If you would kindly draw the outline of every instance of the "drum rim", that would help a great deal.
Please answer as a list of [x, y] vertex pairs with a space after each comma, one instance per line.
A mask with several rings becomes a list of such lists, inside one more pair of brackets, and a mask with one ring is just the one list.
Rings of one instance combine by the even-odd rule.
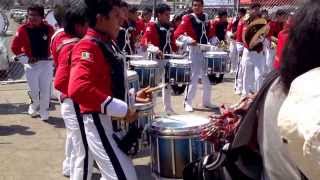
[[152, 109], [154, 105], [153, 104], [152, 102], [148, 103], [135, 103], [134, 105], [135, 109], [142, 111], [146, 111]]
[[[158, 67], [158, 63], [157, 61], [149, 60], [137, 60], [133, 61], [130, 61], [130, 65], [136, 67], [144, 67], [149, 68]], [[144, 64], [141, 62], [148, 62], [146, 61], [151, 62], [153, 63], [150, 64]]]
[[[208, 57], [219, 56], [217, 57], [224, 56], [228, 56], [228, 53], [224, 51], [209, 51], [204, 53], [204, 57]], [[216, 53], [218, 54], [215, 54]]]
[[[149, 128], [150, 132], [150, 133], [154, 133], [163, 136], [188, 136], [197, 135], [199, 136], [201, 129], [209, 123], [209, 119], [206, 123], [189, 127], [181, 128], [177, 129], [164, 127], [155, 126], [154, 123], [156, 123], [160, 120], [158, 119], [170, 118], [168, 117], [161, 117], [163, 118], [154, 119], [156, 120], [152, 123], [151, 123]], [[177, 118], [185, 116], [186, 115], [176, 115], [170, 117], [177, 117]], [[196, 117], [205, 119], [205, 118], [198, 116], [194, 116], [196, 119]], [[174, 119], [177, 120], [179, 119]]]

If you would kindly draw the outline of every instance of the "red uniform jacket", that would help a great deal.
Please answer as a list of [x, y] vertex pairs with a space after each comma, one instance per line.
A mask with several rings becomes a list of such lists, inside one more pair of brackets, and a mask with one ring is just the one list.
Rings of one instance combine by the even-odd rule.
[[77, 43], [74, 47], [72, 55], [72, 64], [71, 68], [69, 84], [68, 89], [68, 95], [76, 102], [80, 104], [80, 108], [82, 113], [101, 112], [101, 104], [108, 98], [106, 97], [112, 96], [112, 89], [111, 74], [110, 65], [107, 64], [103, 53], [99, 46], [88, 38], [93, 37], [105, 41], [109, 39], [109, 37], [89, 28], [84, 38]]
[[66, 39], [63, 41], [61, 43], [58, 47], [59, 47], [58, 52], [58, 58], [56, 66], [56, 72], [54, 82], [54, 87], [62, 93], [64, 97], [68, 97], [68, 87], [70, 74], [71, 64], [71, 60], [72, 50], [75, 44], [80, 39], [70, 37], [70, 36], [66, 34], [69, 38], [70, 39]]
[[[164, 47], [164, 45], [166, 41], [166, 39], [164, 39], [160, 40], [160, 35], [158, 29], [157, 24], [153, 22], [149, 22], [147, 26], [146, 31], [143, 36], [141, 40], [141, 44], [145, 46], [150, 43], [155, 46], [160, 47], [158, 48], [162, 51], [163, 50], [161, 46], [162, 43]], [[174, 41], [173, 33], [174, 33], [172, 29], [171, 34], [171, 42], [170, 42], [172, 50], [175, 51], [177, 50], [177, 48]]]
[[64, 32], [64, 31], [59, 29], [53, 36], [51, 42], [50, 48], [51, 52], [54, 62], [55, 67], [59, 66], [58, 65], [58, 60], [59, 52], [57, 48], [58, 48], [58, 46], [62, 44], [62, 43], [65, 39], [69, 39], [71, 37]]
[[270, 29], [268, 35], [268, 37], [275, 36], [273, 37], [278, 37], [278, 36], [281, 30], [282, 32], [284, 25], [285, 24], [277, 22], [273, 21], [270, 21], [268, 25], [269, 25]]
[[279, 70], [280, 69], [280, 65], [282, 61], [282, 53], [285, 46], [287, 42], [289, 34], [289, 28], [286, 28], [280, 32], [278, 36], [278, 43], [275, 57], [274, 61], [274, 65], [273, 65], [276, 70]]
[[[22, 25], [17, 29], [17, 31], [15, 36], [13, 39], [11, 47], [12, 52], [16, 55], [22, 54], [26, 54], [29, 58], [34, 57], [40, 54], [46, 54], [44, 55], [48, 57], [41, 57], [44, 58], [48, 58], [50, 55], [50, 44], [51, 38], [54, 32], [54, 31], [53, 27], [49, 25], [44, 23], [42, 24], [38, 27], [34, 28], [31, 24], [27, 23]], [[29, 29], [36, 29], [35, 33], [33, 33], [35, 36], [30, 36], [28, 32]], [[43, 40], [45, 44], [40, 44], [38, 41], [40, 36], [42, 41]], [[47, 48], [43, 50], [48, 52], [40, 52], [39, 48], [37, 47], [43, 48]], [[37, 36], [39, 37], [34, 38]], [[42, 46], [45, 45], [45, 47]]]
[[146, 22], [141, 18], [139, 18], [136, 22], [136, 30], [138, 34], [144, 34], [146, 30], [147, 24], [148, 23], [144, 23]]
[[237, 29], [236, 36], [236, 42], [238, 42], [243, 43], [243, 39], [244, 27], [246, 23], [245, 22], [243, 19], [240, 19]]
[[[196, 31], [193, 27], [191, 18], [190, 16], [192, 15], [186, 15], [184, 16], [183, 16], [181, 24], [178, 26], [174, 33], [174, 39], [176, 40], [180, 35], [184, 35], [185, 34], [189, 36], [195, 40], [197, 40], [197, 35]], [[208, 23], [208, 29], [206, 33], [208, 38], [208, 40], [214, 36], [214, 32], [212, 28], [211, 28]]]

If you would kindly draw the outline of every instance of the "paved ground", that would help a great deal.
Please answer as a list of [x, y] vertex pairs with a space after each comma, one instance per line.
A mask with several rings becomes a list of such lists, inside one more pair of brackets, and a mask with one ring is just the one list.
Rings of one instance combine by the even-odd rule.
[[[26, 94], [26, 84], [15, 84], [13, 85], [0, 85], [0, 174], [0, 180], [65, 180], [66, 178], [61, 175], [61, 168], [64, 155], [64, 151], [65, 129], [63, 121], [60, 117], [59, 104], [55, 102], [53, 109], [50, 113], [51, 117], [48, 123], [43, 122], [36, 118], [30, 118], [26, 113], [29, 100]], [[212, 101], [216, 104], [224, 103], [229, 104], [233, 103], [239, 98], [233, 94], [232, 89], [233, 84], [230, 79], [226, 79], [226, 82], [213, 87], [214, 96]], [[152, 179], [149, 168], [149, 156], [141, 154], [133, 159], [135, 165], [140, 179], [143, 180], [148, 180]], [[183, 114], [182, 100], [183, 96], [174, 96], [173, 101], [175, 111]], [[212, 110], [203, 109], [199, 108], [195, 113], [206, 117]], [[156, 108], [156, 112], [161, 114], [162, 106], [159, 98]], [[201, 90], [196, 97], [195, 105], [200, 103], [200, 98]], [[97, 172], [92, 179], [98, 179], [99, 176]]]

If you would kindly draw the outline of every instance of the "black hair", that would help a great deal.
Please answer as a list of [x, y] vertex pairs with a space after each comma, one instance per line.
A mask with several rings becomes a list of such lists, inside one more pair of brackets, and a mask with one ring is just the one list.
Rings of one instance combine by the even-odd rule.
[[218, 14], [218, 18], [219, 17], [227, 16], [228, 14], [226, 10], [219, 10]]
[[199, 2], [203, 5], [204, 5], [204, 1], [202, 0], [192, 0], [192, 6], [194, 2]]
[[283, 51], [282, 57], [282, 61], [280, 67], [280, 74], [284, 89], [284, 92], [288, 92], [290, 88], [291, 84], [294, 79], [310, 70], [320, 66], [319, 55], [320, 49], [318, 45], [320, 41], [320, 0], [310, 0], [301, 7], [297, 12], [293, 18], [293, 22], [294, 28], [289, 29], [289, 33], [288, 40], [286, 46]]
[[261, 4], [259, 3], [254, 3], [250, 5], [250, 9], [261, 8]]
[[65, 8], [69, 8], [67, 7], [63, 7], [62, 5], [58, 4], [56, 4], [53, 10], [55, 20], [56, 20], [58, 25], [61, 27], [63, 26], [63, 20], [65, 13]]
[[161, 14], [167, 11], [171, 11], [171, 9], [169, 5], [162, 3], [160, 4], [158, 4], [155, 10], [156, 14], [156, 15]]
[[43, 19], [45, 15], [44, 12], [44, 7], [42, 5], [38, 4], [33, 4], [31, 5], [27, 8], [27, 12], [32, 11], [36, 11], [39, 15], [39, 17], [40, 15]]
[[248, 11], [244, 8], [240, 8], [239, 11], [239, 13], [244, 14], [248, 13], [246, 12]]
[[286, 15], [284, 16], [288, 15], [288, 12], [282, 9], [280, 9], [276, 11], [276, 16], [283, 16]]
[[87, 6], [86, 11], [87, 19], [89, 27], [95, 27], [96, 25], [96, 16], [99, 14], [106, 16], [109, 16], [109, 14], [112, 10], [114, 6], [120, 7], [121, 0], [85, 0], [85, 2]]
[[[75, 6], [71, 6], [65, 11], [65, 15], [63, 21], [64, 30], [65, 32], [74, 36], [77, 36], [77, 31], [76, 33], [75, 26], [76, 24], [85, 25], [86, 21], [86, 5], [83, 3], [77, 3], [77, 5]], [[79, 2], [81, 2], [80, 0]]]
[[152, 14], [152, 9], [148, 7], [145, 7], [143, 10], [142, 15], [145, 16], [149, 14]]
[[129, 12], [132, 13], [136, 13], [138, 10], [138, 8], [132, 5], [130, 5], [129, 8]]
[[129, 8], [129, 4], [125, 1], [121, 1], [120, 3], [120, 7], [124, 7]]

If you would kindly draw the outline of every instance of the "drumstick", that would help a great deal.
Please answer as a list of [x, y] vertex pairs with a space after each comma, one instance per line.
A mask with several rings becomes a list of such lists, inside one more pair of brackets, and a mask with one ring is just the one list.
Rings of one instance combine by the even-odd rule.
[[160, 90], [167, 85], [165, 84], [161, 84], [155, 87], [149, 88], [151, 89], [146, 90], [146, 93], [150, 93]]

